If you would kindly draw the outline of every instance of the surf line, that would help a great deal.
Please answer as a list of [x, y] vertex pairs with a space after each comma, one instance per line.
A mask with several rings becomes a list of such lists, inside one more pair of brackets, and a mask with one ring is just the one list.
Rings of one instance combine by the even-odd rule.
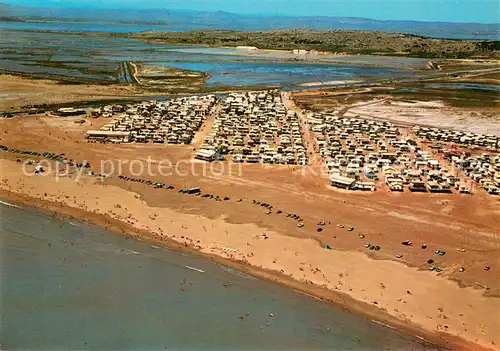
[[194, 271], [196, 271], [200, 273], [204, 273], [206, 272], [200, 269], [189, 266], [187, 266], [185, 265], [184, 267]]
[[16, 208], [20, 208], [19, 206], [6, 202], [5, 202], [1, 200], [0, 199], [0, 203], [7, 206]]

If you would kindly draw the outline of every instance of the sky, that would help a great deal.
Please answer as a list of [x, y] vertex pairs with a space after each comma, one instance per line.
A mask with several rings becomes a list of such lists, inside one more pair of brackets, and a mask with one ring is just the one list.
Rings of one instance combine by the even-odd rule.
[[15, 6], [27, 6], [71, 8], [83, 7], [88, 8], [120, 8], [127, 9], [132, 8], [149, 9], [153, 8], [178, 10], [223, 11], [244, 14], [308, 16], [360, 17], [387, 20], [407, 20], [486, 23], [500, 23], [500, 8], [498, 0], [179, 0], [59, 0], [0, 0], [0, 2]]

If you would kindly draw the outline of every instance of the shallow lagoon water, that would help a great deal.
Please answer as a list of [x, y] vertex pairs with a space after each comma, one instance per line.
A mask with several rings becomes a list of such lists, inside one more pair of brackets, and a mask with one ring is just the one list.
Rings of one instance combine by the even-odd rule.
[[[68, 17], [65, 21], [52, 21], [0, 22], [0, 30], [28, 30], [51, 31], [120, 33], [135, 33], [145, 31], [182, 31], [219, 29], [232, 30], [267, 30], [303, 28], [314, 30], [329, 30], [333, 29], [344, 30], [368, 30], [413, 33], [421, 36], [441, 38], [498, 40], [499, 36], [498, 28], [493, 25], [480, 25], [474, 28], [469, 24], [462, 26], [455, 24], [451, 26], [446, 24], [446, 30], [441, 23], [428, 23], [424, 26], [407, 25], [399, 26], [394, 26], [389, 23], [376, 23], [372, 22], [360, 23], [352, 23], [348, 21], [329, 21], [325, 18], [312, 21], [306, 18], [275, 17], [270, 20], [265, 18], [255, 17], [241, 20], [238, 16], [217, 20], [207, 20], [207, 18], [189, 19], [182, 18], [174, 19], [167, 24], [138, 24], [109, 22], [118, 19], [111, 13], [108, 18], [85, 21], [72, 21], [73, 16]], [[132, 16], [126, 16], [130, 20]]]
[[[208, 84], [213, 87], [222, 86], [255, 86], [270, 85], [284, 87], [299, 83], [336, 80], [360, 77], [388, 77], [411, 76], [415, 74], [412, 70], [383, 67], [374, 67], [352, 66], [340, 63], [344, 58], [339, 57], [336, 63], [313, 64], [304, 62], [286, 62], [294, 59], [293, 55], [273, 52], [251, 53], [230, 48], [209, 48], [205, 47], [151, 44], [143, 41], [129, 38], [118, 38], [72, 34], [43, 33], [12, 31], [2, 31], [0, 35], [0, 70], [37, 74], [49, 74], [63, 77], [82, 78], [98, 81], [118, 80], [118, 63], [125, 61], [135, 61], [153, 65], [166, 65], [173, 67], [203, 71], [212, 74]], [[406, 67], [418, 67], [423, 63], [409, 60]], [[364, 60], [361, 64], [371, 63], [376, 64], [378, 59], [373, 57]], [[394, 61], [401, 66], [400, 58]], [[383, 62], [387, 63], [387, 58], [383, 58]]]
[[142, 24], [138, 25], [132, 24], [126, 24], [102, 22], [84, 22], [78, 21], [74, 22], [70, 21], [58, 22], [38, 22], [34, 21], [24, 22], [0, 22], [0, 30], [31, 30], [50, 31], [85, 32], [121, 33], [135, 33], [145, 31], [181, 31], [203, 29], [207, 29], [207, 25], [192, 23], [181, 25], [154, 25]]
[[470, 83], [428, 83], [423, 86], [429, 88], [444, 88], [449, 89], [468, 90], [490, 92], [500, 92], [500, 85], [481, 84], [475, 83], [474, 84]]
[[[1, 306], [2, 326], [2, 346], [6, 349], [64, 349], [68, 350], [139, 349], [259, 349], [400, 350], [433, 350], [437, 349], [420, 340], [293, 291], [243, 274], [203, 259], [132, 240], [80, 222], [64, 220], [39, 211], [8, 206], [0, 204], [3, 301]], [[224, 286], [224, 282], [231, 282], [232, 286]]]
[[[426, 67], [427, 60], [418, 58], [405, 58], [385, 56], [329, 56], [317, 55], [299, 56], [277, 51], [245, 51], [232, 48], [213, 48], [209, 47], [154, 44], [130, 38], [83, 35], [76, 33], [47, 33], [7, 30], [1, 31], [1, 27], [13, 29], [0, 21], [0, 70], [26, 73], [36, 75], [51, 75], [63, 78], [73, 78], [99, 82], [122, 81], [124, 76], [120, 71], [120, 63], [127, 61], [143, 62], [150, 65], [161, 65], [210, 73], [211, 77], [207, 82], [208, 87], [215, 88], [222, 86], [277, 86], [285, 89], [295, 87], [302, 83], [318, 83], [360, 78], [396, 78], [411, 79], [417, 75], [415, 69]], [[85, 24], [74, 23], [76, 32], [86, 30]], [[468, 85], [460, 88], [457, 84], [456, 89], [471, 89]]]
[[[403, 74], [401, 70], [387, 68], [381, 69], [373, 67], [360, 67], [344, 65], [338, 65], [295, 63], [247, 62], [169, 62], [161, 64], [178, 68], [206, 72], [212, 76], [207, 83], [208, 85], [243, 86], [253, 85], [256, 83], [266, 85], [287, 86], [307, 82], [318, 82], [322, 83], [328, 81], [370, 77], [377, 78], [381, 78], [397, 76]], [[404, 72], [404, 74], [410, 76], [414, 72]]]

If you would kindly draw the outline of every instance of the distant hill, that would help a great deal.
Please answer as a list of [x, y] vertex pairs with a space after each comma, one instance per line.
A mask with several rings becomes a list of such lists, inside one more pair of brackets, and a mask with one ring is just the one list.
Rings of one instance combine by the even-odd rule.
[[204, 12], [157, 9], [146, 10], [72, 9], [61, 9], [26, 7], [15, 7], [9, 6], [6, 10], [5, 6], [0, 8], [0, 16], [6, 20], [10, 19], [76, 21], [91, 21], [153, 25], [167, 25], [172, 26], [172, 30], [212, 29], [239, 30], [266, 30], [289, 29], [330, 30], [357, 30], [406, 33], [429, 37], [459, 39], [469, 39], [500, 40], [500, 24], [458, 23], [438, 22], [400, 21], [387, 21], [362, 18], [272, 16], [242, 15], [224, 12]]
[[0, 16], [0, 22], [24, 22], [25, 20], [21, 18], [17, 17], [4, 16]]

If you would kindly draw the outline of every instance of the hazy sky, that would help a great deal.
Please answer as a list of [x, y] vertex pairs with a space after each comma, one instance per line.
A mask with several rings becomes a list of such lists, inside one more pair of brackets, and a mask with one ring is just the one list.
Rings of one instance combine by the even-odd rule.
[[394, 19], [432, 21], [500, 23], [500, 9], [498, 0], [180, 0], [56, 0], [3, 0], [3, 2], [12, 5], [56, 7], [74, 8], [79, 7], [94, 8], [155, 8], [212, 11], [224, 11], [245, 14], [271, 14], [315, 16], [362, 17], [380, 19]]

